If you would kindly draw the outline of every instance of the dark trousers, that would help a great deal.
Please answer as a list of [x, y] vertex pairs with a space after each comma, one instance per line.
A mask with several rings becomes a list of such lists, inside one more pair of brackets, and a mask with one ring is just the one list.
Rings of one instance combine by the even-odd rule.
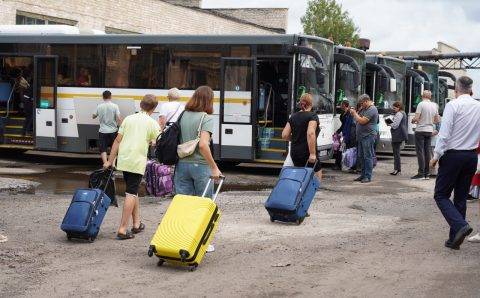
[[394, 170], [401, 172], [401, 157], [400, 152], [401, 154], [401, 148], [402, 142], [392, 142], [393, 155], [394, 159]]
[[419, 168], [418, 170], [418, 174], [425, 176], [429, 175], [429, 164], [431, 157], [430, 153], [431, 149], [431, 143], [432, 133], [428, 132], [415, 132], [415, 145]]
[[[434, 198], [436, 203], [450, 227], [450, 232], [449, 239], [452, 240], [458, 231], [467, 224], [465, 218], [467, 206], [466, 201], [473, 176], [475, 174], [477, 163], [477, 154], [473, 151], [447, 151], [439, 161], [439, 167], [435, 187]], [[454, 193], [453, 202], [449, 199], [453, 190]]]
[[25, 120], [23, 128], [23, 135], [25, 135], [28, 133], [32, 133], [33, 131], [33, 101], [29, 99], [26, 99], [24, 102], [24, 106]]

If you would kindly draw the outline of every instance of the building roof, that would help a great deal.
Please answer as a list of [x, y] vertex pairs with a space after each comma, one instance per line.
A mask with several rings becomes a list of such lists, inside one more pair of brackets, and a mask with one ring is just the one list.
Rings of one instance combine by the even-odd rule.
[[182, 1], [162, 0], [162, 1], [173, 5], [182, 7], [204, 13], [213, 15], [236, 22], [249, 25], [276, 33], [286, 33], [288, 14], [288, 8], [238, 8], [232, 9], [228, 8], [216, 9], [213, 8], [209, 9], [201, 8], [200, 5], [201, 1], [195, 1], [196, 5], [182, 4]]

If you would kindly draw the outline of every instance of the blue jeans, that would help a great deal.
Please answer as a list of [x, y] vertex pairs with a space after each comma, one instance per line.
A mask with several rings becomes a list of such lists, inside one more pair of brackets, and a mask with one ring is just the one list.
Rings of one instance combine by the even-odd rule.
[[360, 164], [362, 169], [361, 174], [362, 178], [372, 179], [373, 169], [373, 159], [375, 155], [374, 149], [375, 141], [375, 136], [371, 135], [366, 137], [361, 138], [358, 144], [358, 155]]
[[[179, 161], [175, 168], [174, 184], [175, 188], [175, 193], [179, 194], [197, 196], [201, 196], [206, 187], [206, 186], [211, 175], [211, 171], [208, 165], [196, 163], [187, 162], [183, 162]], [[211, 183], [205, 197], [213, 197], [213, 183]]]
[[[471, 182], [476, 170], [477, 160], [477, 156], [476, 152], [448, 151], [440, 159], [438, 172], [436, 180], [434, 196], [436, 203], [450, 227], [449, 240], [453, 240], [457, 232], [467, 224], [465, 219], [467, 207], [466, 198], [467, 198]], [[453, 203], [450, 198], [453, 191]]]

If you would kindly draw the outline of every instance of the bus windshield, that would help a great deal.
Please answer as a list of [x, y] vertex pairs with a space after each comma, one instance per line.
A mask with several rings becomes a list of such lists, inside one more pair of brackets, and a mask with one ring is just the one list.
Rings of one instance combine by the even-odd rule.
[[[380, 113], [388, 113], [392, 112], [394, 102], [399, 101], [405, 105], [404, 94], [405, 78], [406, 70], [406, 66], [404, 62], [395, 60], [388, 59], [384, 59], [384, 64], [394, 70], [394, 78], [389, 78], [387, 86], [382, 86], [378, 83], [379, 89], [377, 93], [376, 91], [375, 104], [378, 109]], [[391, 86], [393, 83], [392, 79], [395, 79], [395, 86]]]
[[333, 113], [334, 105], [330, 88], [330, 76], [332, 63], [333, 47], [331, 44], [317, 40], [306, 40], [307, 45], [318, 51], [321, 55], [326, 65], [320, 65], [313, 57], [306, 55], [299, 55], [299, 71], [297, 100], [305, 93], [309, 93], [313, 95], [314, 101], [314, 110], [318, 113], [324, 114], [327, 113]]
[[[335, 95], [337, 108], [338, 108], [343, 100], [348, 100], [350, 104], [354, 106], [356, 104], [358, 97], [362, 91], [362, 86], [363, 82], [359, 82], [359, 86], [355, 86], [354, 82], [355, 82], [354, 78], [356, 74], [354, 70], [349, 64], [340, 63], [337, 68], [336, 93]], [[345, 51], [345, 54], [353, 58], [359, 66], [361, 73], [365, 73], [365, 55], [354, 51]], [[360, 77], [363, 78], [362, 74]]]

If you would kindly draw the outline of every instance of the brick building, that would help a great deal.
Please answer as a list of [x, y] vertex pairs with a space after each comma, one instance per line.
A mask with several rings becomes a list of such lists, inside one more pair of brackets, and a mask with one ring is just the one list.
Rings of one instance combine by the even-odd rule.
[[142, 0], [138, 1], [124, 0], [68, 0], [64, 1], [48, 0], [0, 0], [0, 25], [31, 24], [62, 24], [78, 26], [81, 32], [104, 31], [108, 33], [138, 33], [161, 34], [268, 34], [285, 33], [287, 26], [288, 9], [284, 8], [240, 9], [202, 9], [201, 0]]

